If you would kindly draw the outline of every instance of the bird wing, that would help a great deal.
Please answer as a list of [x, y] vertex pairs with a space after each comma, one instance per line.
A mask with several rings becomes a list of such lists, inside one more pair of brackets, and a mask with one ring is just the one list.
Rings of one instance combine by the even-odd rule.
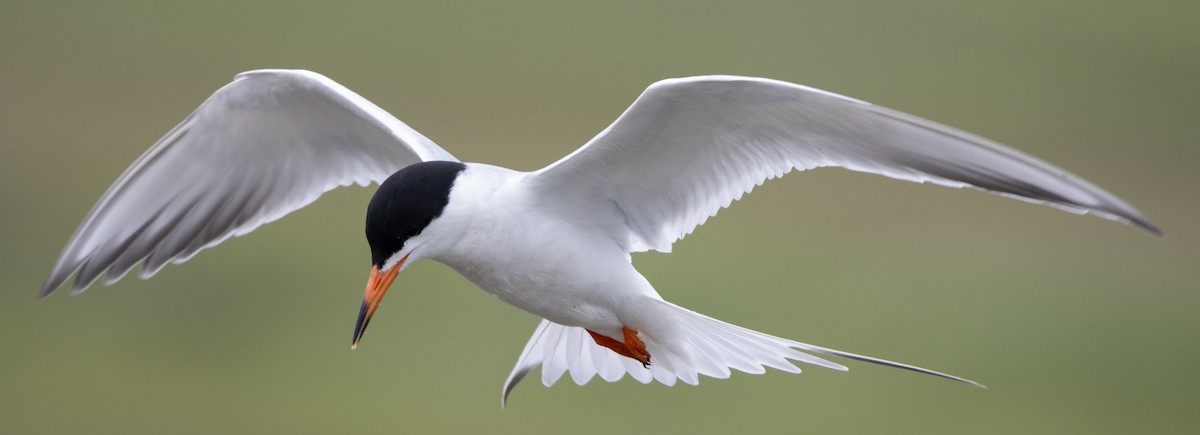
[[669, 252], [671, 245], [757, 185], [795, 169], [805, 170], [833, 166], [917, 182], [927, 182], [952, 187], [972, 187], [1011, 197], [1133, 224], [1158, 235], [1162, 232], [1128, 204], [1092, 184], [1057, 167], [987, 139], [920, 118], [825, 91], [776, 80], [730, 76], [703, 76], [659, 81], [651, 86], [611, 125], [577, 151], [530, 175], [529, 180], [543, 200], [542, 206], [570, 216], [612, 226], [613, 234], [629, 252], [652, 250]]
[[155, 274], [168, 260], [179, 264], [201, 250], [279, 218], [314, 201], [321, 194], [341, 185], [378, 183], [400, 168], [426, 160], [457, 160], [440, 147], [366, 99], [320, 74], [295, 70], [261, 70], [242, 73], [211, 96], [189, 116], [142, 155], [117, 180], [99, 200], [70, 239], [39, 295], [46, 296], [76, 274], [73, 292], [81, 292], [103, 273], [111, 284], [140, 262], [143, 279]]

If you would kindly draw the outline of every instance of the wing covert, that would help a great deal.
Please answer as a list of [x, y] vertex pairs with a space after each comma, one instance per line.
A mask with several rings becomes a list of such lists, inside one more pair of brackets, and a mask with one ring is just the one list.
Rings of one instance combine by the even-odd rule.
[[665, 80], [653, 84], [611, 125], [574, 153], [532, 174], [529, 180], [546, 200], [542, 206], [580, 218], [605, 220], [615, 229], [612, 236], [631, 252], [650, 250], [669, 252], [671, 245], [757, 185], [796, 169], [803, 170], [831, 166], [918, 182], [927, 182], [952, 187], [972, 187], [1007, 196], [1129, 223], [1159, 235], [1161, 231], [1125, 202], [1080, 178], [1047, 163], [987, 139], [906, 114], [828, 92], [780, 81], [736, 76], [707, 76]]
[[152, 275], [168, 262], [182, 263], [201, 250], [279, 218], [314, 201], [320, 194], [339, 186], [380, 182], [403, 166], [426, 160], [457, 160], [427, 138], [352, 91], [317, 73], [297, 70], [259, 70], [239, 74], [234, 81], [216, 91], [190, 115], [136, 160], [103, 195], [70, 239], [39, 295], [46, 296], [76, 274], [73, 292], [81, 292], [103, 273], [113, 283], [140, 262], [143, 279]]

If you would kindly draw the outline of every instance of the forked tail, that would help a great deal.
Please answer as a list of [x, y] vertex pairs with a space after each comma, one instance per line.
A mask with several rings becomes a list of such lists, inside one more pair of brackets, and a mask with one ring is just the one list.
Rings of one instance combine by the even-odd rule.
[[622, 356], [597, 344], [584, 328], [563, 326], [543, 319], [524, 349], [504, 385], [502, 393], [502, 407], [513, 388], [533, 369], [541, 365], [542, 382], [549, 388], [567, 371], [576, 384], [583, 385], [597, 375], [609, 382], [615, 382], [627, 374], [641, 383], [648, 383], [654, 380], [669, 386], [674, 385], [677, 380], [693, 385], [699, 384], [699, 375], [720, 379], [729, 378], [732, 369], [753, 374], [764, 374], [766, 366], [794, 374], [801, 371], [792, 361], [797, 361], [843, 371], [848, 370], [845, 366], [811, 355], [806, 352], [838, 357], [909, 370], [954, 380], [980, 387], [985, 386], [966, 379], [914, 366], [806, 344], [769, 335], [720, 321], [664, 301], [651, 301], [662, 305], [663, 325], [670, 325], [671, 331], [658, 331], [658, 335], [644, 331], [639, 334], [654, 362], [647, 369], [633, 359]]

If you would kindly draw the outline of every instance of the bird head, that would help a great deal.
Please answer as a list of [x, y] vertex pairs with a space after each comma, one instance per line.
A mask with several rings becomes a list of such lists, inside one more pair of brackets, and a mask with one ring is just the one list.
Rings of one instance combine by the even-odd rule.
[[441, 215], [449, 201], [450, 191], [457, 177], [466, 167], [461, 162], [433, 161], [414, 164], [399, 170], [382, 183], [370, 202], [367, 209], [365, 234], [371, 249], [372, 266], [354, 333], [352, 348], [356, 347], [384, 296], [400, 271], [408, 264], [410, 259], [415, 261], [420, 255], [412, 255], [421, 245], [420, 236], [423, 230], [436, 218]]

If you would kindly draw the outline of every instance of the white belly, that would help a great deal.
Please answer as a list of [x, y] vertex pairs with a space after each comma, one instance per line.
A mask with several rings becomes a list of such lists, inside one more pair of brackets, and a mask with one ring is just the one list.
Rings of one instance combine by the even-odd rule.
[[621, 305], [634, 298], [658, 297], [657, 293], [630, 264], [628, 254], [600, 231], [582, 224], [539, 213], [523, 200], [520, 189], [506, 189], [506, 182], [519, 174], [499, 168], [471, 165], [456, 184], [452, 198], [442, 217], [425, 230], [434, 239], [455, 241], [439, 247], [428, 257], [449, 266], [485, 291], [503, 301], [526, 311], [563, 325], [584, 327], [598, 331], [620, 330]]
[[557, 323], [573, 326], [595, 327], [619, 325], [615, 311], [625, 293], [621, 282], [608, 273], [599, 270], [583, 258], [581, 252], [558, 248], [548, 243], [541, 252], [516, 252], [479, 249], [469, 258], [455, 258], [442, 261], [487, 292], [509, 304]]

